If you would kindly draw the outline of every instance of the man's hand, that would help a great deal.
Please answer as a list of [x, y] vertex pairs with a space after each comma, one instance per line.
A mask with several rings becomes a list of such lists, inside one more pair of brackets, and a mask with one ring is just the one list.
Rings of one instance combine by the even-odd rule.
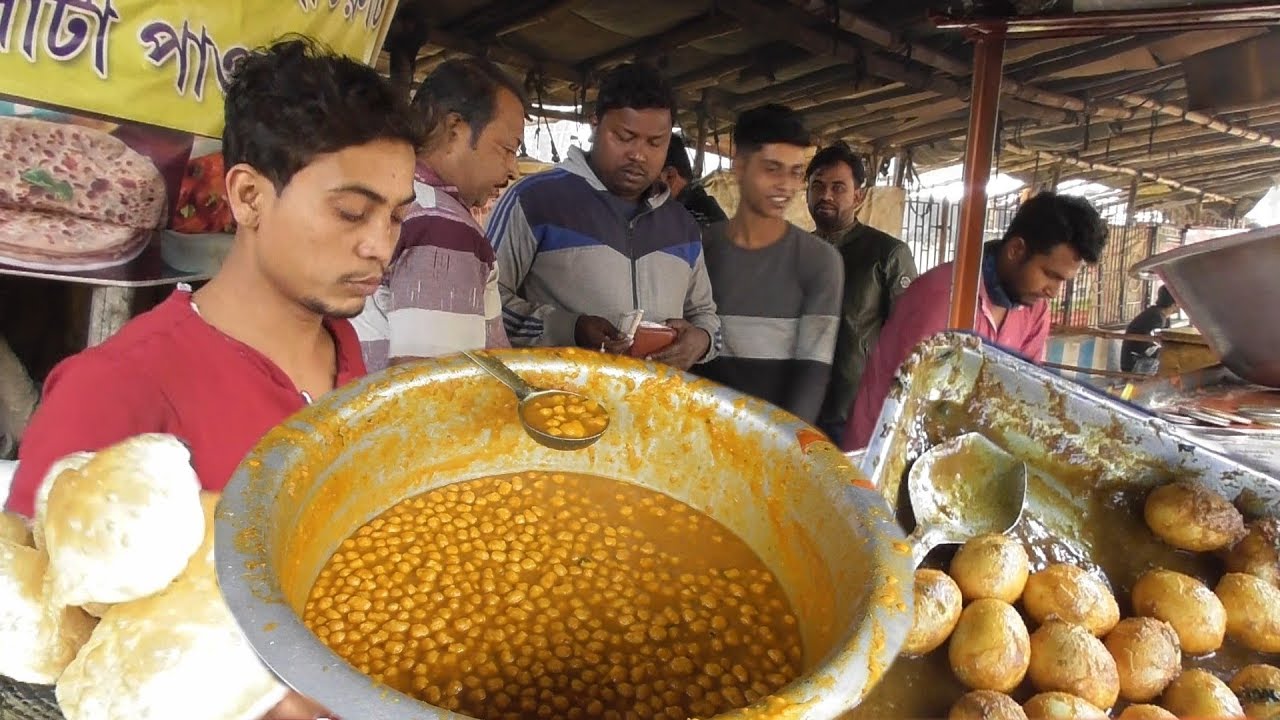
[[616, 354], [624, 353], [631, 346], [631, 341], [624, 335], [608, 320], [599, 316], [583, 315], [577, 319], [575, 330], [575, 342], [579, 347]]
[[707, 355], [711, 342], [711, 337], [709, 333], [683, 319], [669, 319], [666, 324], [677, 331], [677, 338], [671, 345], [647, 358], [687, 371], [697, 362]]

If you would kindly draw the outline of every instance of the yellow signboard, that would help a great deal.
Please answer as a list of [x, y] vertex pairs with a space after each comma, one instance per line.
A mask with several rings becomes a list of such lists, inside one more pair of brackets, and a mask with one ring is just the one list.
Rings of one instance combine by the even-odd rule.
[[398, 0], [0, 0], [0, 95], [217, 137], [221, 134], [223, 89], [230, 71], [239, 57], [288, 34], [305, 35], [340, 53], [371, 65], [384, 39]]

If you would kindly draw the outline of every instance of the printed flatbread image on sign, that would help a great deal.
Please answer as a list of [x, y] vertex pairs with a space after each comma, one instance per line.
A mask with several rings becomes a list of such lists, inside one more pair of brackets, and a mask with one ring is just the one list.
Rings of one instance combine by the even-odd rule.
[[151, 160], [108, 133], [88, 128], [35, 119], [10, 117], [0, 119], [0, 206], [69, 215], [136, 228], [159, 228], [163, 222], [166, 203], [164, 179]]
[[32, 270], [59, 272], [79, 272], [104, 269], [126, 263], [138, 256], [169, 219], [170, 197], [174, 196], [191, 147], [189, 136], [178, 142], [169, 137], [173, 132], [130, 125], [80, 123], [76, 117], [43, 111], [40, 116], [0, 116], [0, 263]]

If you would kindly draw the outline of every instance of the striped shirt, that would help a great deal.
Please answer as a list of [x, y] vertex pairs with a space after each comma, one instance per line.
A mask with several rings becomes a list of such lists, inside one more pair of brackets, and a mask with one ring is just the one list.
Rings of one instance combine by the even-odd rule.
[[437, 357], [471, 349], [510, 347], [503, 325], [496, 260], [493, 249], [455, 188], [448, 185], [421, 161], [415, 172], [415, 204], [406, 218], [392, 262], [379, 290], [367, 300], [364, 312], [352, 322], [360, 339], [365, 363], [370, 373], [385, 369], [393, 359]]
[[734, 244], [726, 235], [727, 223], [717, 223], [703, 231], [706, 263], [721, 322], [723, 343], [719, 357], [694, 371], [708, 378], [772, 403], [811, 423], [816, 421], [830, 379], [843, 293], [843, 265], [838, 251], [828, 243], [790, 224], [781, 241], [761, 249], [745, 249]]

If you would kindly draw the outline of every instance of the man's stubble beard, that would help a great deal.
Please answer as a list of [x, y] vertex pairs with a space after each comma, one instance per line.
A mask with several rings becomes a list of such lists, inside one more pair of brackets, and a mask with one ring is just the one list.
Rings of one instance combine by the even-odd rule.
[[362, 303], [359, 308], [348, 310], [339, 309], [329, 305], [318, 299], [314, 298], [305, 298], [302, 302], [303, 306], [310, 311], [320, 316], [348, 320], [352, 319], [360, 315], [364, 309], [364, 304]]

